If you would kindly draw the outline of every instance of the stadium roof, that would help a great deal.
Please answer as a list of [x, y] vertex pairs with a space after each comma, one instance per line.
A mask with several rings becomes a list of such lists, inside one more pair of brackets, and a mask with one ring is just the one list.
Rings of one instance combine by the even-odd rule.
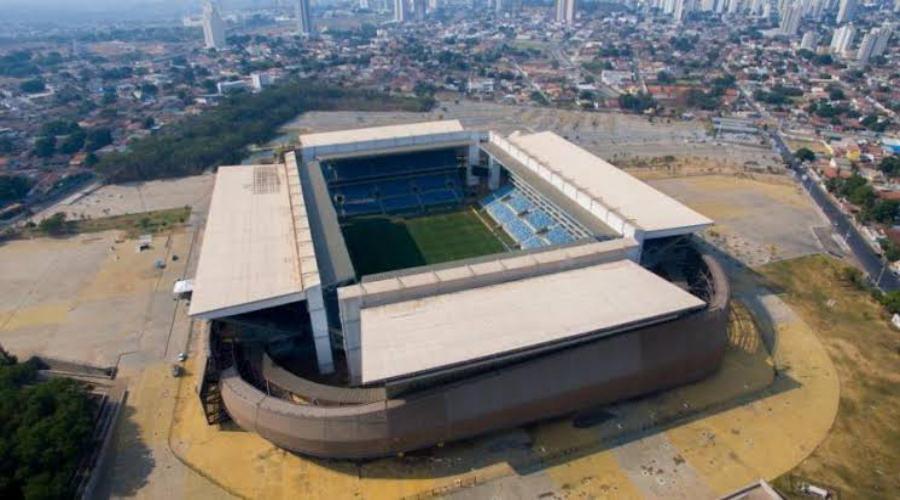
[[220, 167], [217, 174], [196, 275], [190, 310], [191, 315], [209, 319], [244, 313], [305, 299], [304, 288], [318, 283], [317, 268], [302, 196], [298, 196], [299, 180], [295, 171], [291, 172], [282, 164], [272, 165], [238, 166]]
[[551, 171], [578, 187], [597, 202], [622, 216], [636, 226], [648, 232], [684, 229], [695, 230], [712, 224], [711, 220], [591, 153], [551, 132], [541, 132], [527, 135], [512, 134], [507, 139]]
[[537, 349], [598, 334], [609, 334], [667, 319], [679, 313], [703, 307], [703, 301], [627, 259], [613, 262], [489, 286], [365, 308], [361, 309], [362, 384], [422, 374], [473, 362]]
[[300, 135], [299, 139], [301, 147], [317, 147], [360, 142], [431, 135], [465, 131], [458, 120], [446, 120], [444, 121], [437, 121], [385, 126], [354, 129]]

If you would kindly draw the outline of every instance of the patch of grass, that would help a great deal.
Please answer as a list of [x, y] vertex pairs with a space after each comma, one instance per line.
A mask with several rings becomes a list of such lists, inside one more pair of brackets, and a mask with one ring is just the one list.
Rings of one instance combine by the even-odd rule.
[[[99, 232], [111, 230], [120, 230], [125, 231], [128, 238], [133, 238], [143, 234], [154, 234], [179, 227], [186, 223], [191, 213], [191, 208], [187, 206], [178, 208], [131, 214], [107, 217], [86, 219], [75, 219], [66, 221], [64, 229], [53, 236], [62, 236], [74, 234]], [[21, 231], [20, 237], [30, 237], [49, 236], [38, 228], [26, 228]]]
[[504, 251], [503, 245], [474, 213], [466, 211], [406, 218], [383, 216], [353, 218], [344, 223], [343, 232], [357, 274], [361, 276], [411, 267], [435, 264], [496, 253]]
[[[775, 483], [781, 486], [795, 484], [797, 478], [838, 488], [842, 498], [889, 498], [900, 488], [900, 477], [896, 473], [896, 464], [900, 463], [900, 358], [896, 355], [900, 344], [900, 334], [891, 327], [881, 305], [872, 298], [871, 294], [848, 281], [845, 264], [828, 256], [818, 255], [766, 265], [759, 271], [772, 288], [781, 291], [782, 298], [813, 328], [828, 351], [837, 370], [841, 381], [841, 400], [835, 423], [829, 435], [811, 456], [790, 473]], [[793, 497], [797, 492], [784, 491]]]

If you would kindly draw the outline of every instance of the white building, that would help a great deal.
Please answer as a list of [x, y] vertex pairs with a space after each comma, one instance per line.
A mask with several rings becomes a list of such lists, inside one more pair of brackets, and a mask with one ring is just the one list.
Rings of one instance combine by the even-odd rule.
[[782, 34], [789, 36], [795, 36], [798, 32], [803, 12], [803, 6], [799, 4], [795, 4], [787, 9], [781, 21], [779, 29]]
[[394, 21], [400, 22], [404, 22], [408, 20], [409, 16], [409, 9], [408, 5], [407, 0], [394, 0]]
[[675, 5], [675, 10], [673, 14], [675, 20], [680, 22], [684, 20], [685, 16], [694, 10], [695, 3], [694, 0], [676, 0]]
[[312, 29], [311, 22], [309, 0], [296, 0], [295, 9], [295, 16], [298, 32], [303, 35], [307, 35], [311, 33]]
[[839, 24], [847, 23], [853, 20], [856, 12], [857, 6], [857, 0], [841, 0], [839, 9], [836, 21]]
[[573, 24], [575, 16], [575, 0], [556, 0], [556, 13], [555, 20], [560, 23]]
[[817, 47], [819, 43], [820, 37], [818, 32], [811, 30], [805, 33], [802, 39], [800, 47], [802, 49], [809, 50], [815, 52]]
[[204, 36], [205, 48], [210, 49], [222, 49], [226, 47], [226, 40], [224, 26], [216, 5], [213, 0], [205, 0], [203, 5], [202, 24]]
[[853, 25], [847, 25], [835, 30], [830, 46], [832, 51], [837, 54], [841, 55], [848, 51], [854, 41], [856, 29]]
[[892, 33], [889, 27], [873, 28], [863, 39], [857, 52], [857, 61], [866, 62], [873, 57], [876, 57], [883, 54], [886, 48]]

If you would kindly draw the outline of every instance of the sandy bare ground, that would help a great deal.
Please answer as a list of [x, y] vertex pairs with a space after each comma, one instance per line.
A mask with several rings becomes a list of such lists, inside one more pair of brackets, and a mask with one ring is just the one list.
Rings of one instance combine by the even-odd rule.
[[93, 218], [129, 214], [196, 205], [206, 203], [211, 195], [215, 177], [213, 173], [183, 178], [103, 186], [83, 196], [71, 196], [35, 215], [32, 220], [40, 220], [58, 212], [65, 212], [71, 218]]
[[653, 180], [647, 182], [714, 220], [717, 226], [704, 232], [704, 237], [728, 253], [751, 267], [773, 261], [821, 252], [822, 248], [812, 228], [828, 224], [801, 189], [784, 177], [759, 176], [761, 180], [742, 175], [705, 175]]

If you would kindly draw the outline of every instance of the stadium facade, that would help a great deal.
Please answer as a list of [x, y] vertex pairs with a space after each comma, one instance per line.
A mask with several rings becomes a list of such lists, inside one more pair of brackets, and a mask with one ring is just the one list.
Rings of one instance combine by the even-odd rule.
[[502, 134], [467, 130], [454, 120], [301, 135], [299, 148], [279, 164], [219, 168], [198, 266], [189, 314], [209, 321], [198, 391], [210, 424], [228, 417], [285, 449], [321, 457], [355, 459], [390, 455], [575, 412], [699, 380], [718, 369], [726, 342], [730, 288], [720, 264], [693, 245], [693, 233], [713, 224], [710, 220], [561, 137], [549, 132]]

